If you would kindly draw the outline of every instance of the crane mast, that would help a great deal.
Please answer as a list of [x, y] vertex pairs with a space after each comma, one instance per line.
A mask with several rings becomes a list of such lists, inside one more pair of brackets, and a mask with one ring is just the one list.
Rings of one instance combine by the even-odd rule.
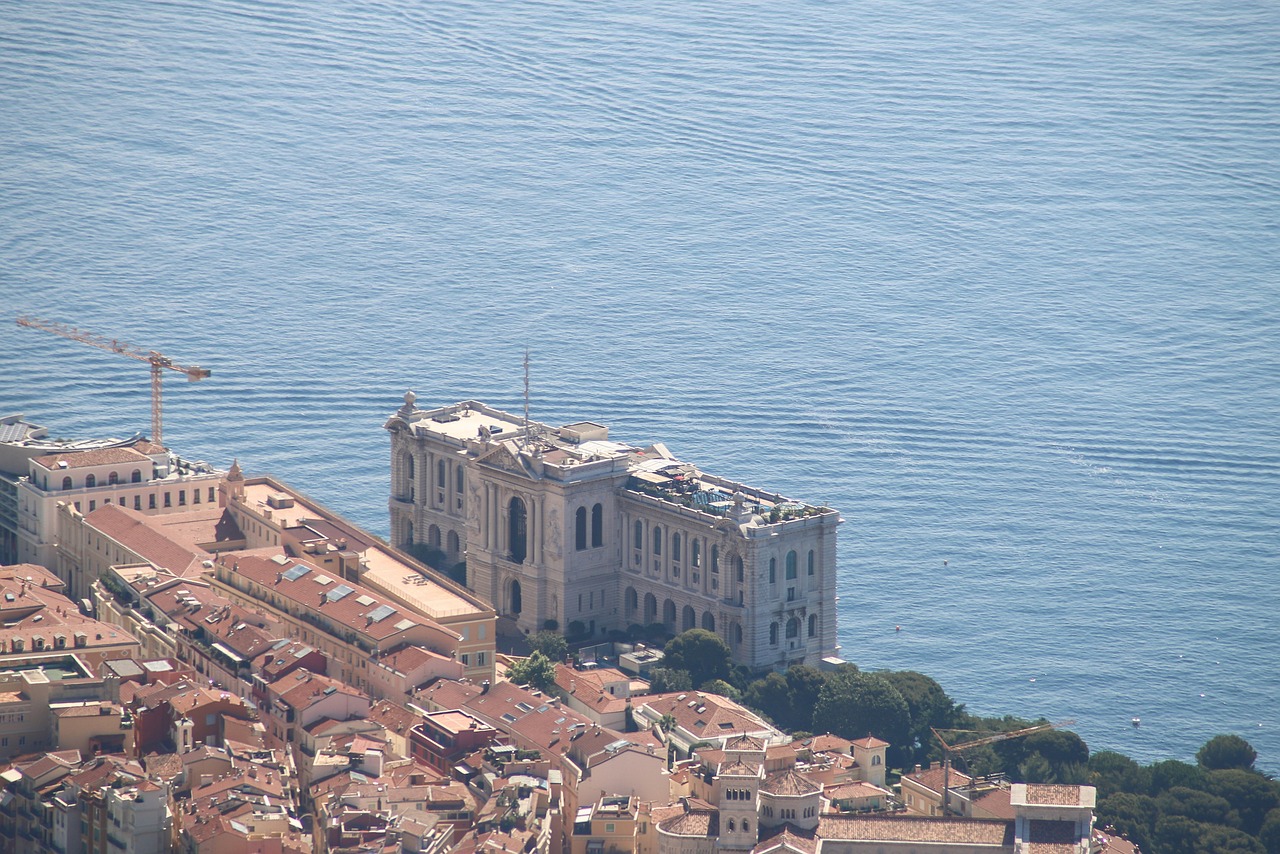
[[948, 744], [936, 728], [930, 728], [943, 748], [943, 781], [942, 804], [944, 818], [950, 816], [950, 785], [951, 755], [967, 748], [990, 744], [1074, 724], [1074, 719], [1053, 723], [1046, 723], [1011, 731], [998, 733], [985, 737], [954, 745]]
[[209, 377], [212, 371], [196, 366], [182, 366], [158, 351], [150, 350], [146, 351], [122, 341], [97, 335], [60, 323], [27, 316], [19, 316], [16, 321], [18, 325], [44, 331], [149, 364], [151, 376], [151, 415], [152, 441], [163, 447], [163, 404], [162, 383], [165, 370], [177, 371], [187, 376], [189, 381], [193, 382]]

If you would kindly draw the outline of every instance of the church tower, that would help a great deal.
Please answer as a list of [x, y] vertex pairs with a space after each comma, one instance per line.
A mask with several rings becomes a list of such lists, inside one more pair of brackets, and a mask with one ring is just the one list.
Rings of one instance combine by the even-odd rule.
[[716, 780], [720, 832], [717, 844], [718, 851], [750, 851], [758, 842], [758, 813], [759, 791], [764, 775], [765, 746], [762, 740], [743, 735], [728, 741], [725, 746], [725, 758], [718, 768]]

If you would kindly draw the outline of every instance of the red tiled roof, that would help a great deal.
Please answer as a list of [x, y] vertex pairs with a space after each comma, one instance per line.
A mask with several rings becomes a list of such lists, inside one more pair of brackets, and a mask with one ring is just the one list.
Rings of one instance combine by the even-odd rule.
[[801, 796], [819, 793], [821, 789], [820, 785], [794, 770], [789, 769], [771, 775], [761, 787], [761, 791], [771, 794], [783, 796]]
[[89, 513], [85, 518], [90, 525], [104, 535], [119, 543], [143, 560], [170, 571], [177, 575], [184, 575], [189, 568], [197, 567], [204, 555], [189, 550], [177, 544], [145, 522], [146, 517], [115, 504], [107, 504]]
[[[79, 468], [113, 464], [143, 466], [151, 467], [152, 461], [149, 457], [132, 447], [112, 447], [80, 451], [62, 452], [35, 457], [32, 462], [49, 470]], [[144, 477], [150, 478], [151, 471], [144, 471]], [[66, 462], [65, 467], [59, 464]]]
[[869, 842], [932, 843], [951, 843], [973, 845], [1005, 846], [1011, 851], [1013, 843], [1013, 822], [954, 818], [903, 816], [842, 816], [822, 815], [818, 821], [817, 835], [825, 839]]

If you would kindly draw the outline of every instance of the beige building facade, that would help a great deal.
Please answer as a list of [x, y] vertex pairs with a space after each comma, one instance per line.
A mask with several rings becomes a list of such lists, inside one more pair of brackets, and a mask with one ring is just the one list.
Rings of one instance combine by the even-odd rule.
[[611, 440], [605, 426], [586, 421], [553, 429], [473, 401], [423, 411], [411, 392], [385, 425], [391, 436], [392, 497], [389, 503], [393, 544], [403, 548], [426, 545], [449, 566], [465, 559], [468, 586], [529, 633], [551, 626], [597, 636], [636, 624], [662, 623], [673, 633], [696, 627], [716, 632], [727, 641], [737, 661], [761, 669], [816, 662], [838, 653], [835, 577], [838, 512], [706, 474], [678, 459], [659, 443], [641, 447]]

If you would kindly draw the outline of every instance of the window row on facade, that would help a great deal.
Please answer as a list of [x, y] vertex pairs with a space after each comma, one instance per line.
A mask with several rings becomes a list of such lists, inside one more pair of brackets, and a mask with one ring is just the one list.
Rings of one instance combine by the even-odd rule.
[[[152, 492], [146, 495], [146, 510], [174, 507], [174, 491], [164, 491], [160, 493]], [[92, 512], [97, 509], [98, 499], [90, 499], [87, 511], [82, 507], [82, 501], [72, 502], [76, 512]], [[193, 506], [202, 504], [202, 489], [194, 486], [190, 491], [190, 502]], [[144, 511], [143, 494], [139, 493], [132, 496], [131, 508], [136, 511]], [[176, 506], [188, 506], [188, 490], [176, 490]], [[216, 503], [216, 487], [207, 487], [207, 503]], [[129, 496], [118, 496], [115, 503], [121, 506], [130, 506]], [[109, 495], [101, 500], [104, 506], [114, 503]]]

